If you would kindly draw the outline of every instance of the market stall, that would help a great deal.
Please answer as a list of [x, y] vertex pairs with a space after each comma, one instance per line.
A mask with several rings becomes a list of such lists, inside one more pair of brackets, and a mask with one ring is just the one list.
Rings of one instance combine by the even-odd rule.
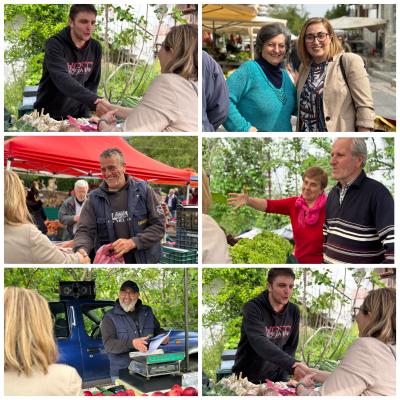
[[[203, 26], [203, 40], [209, 41], [215, 49], [226, 46], [226, 42], [225, 37], [229, 37], [228, 41], [234, 46], [243, 51], [248, 50], [249, 54], [248, 58], [254, 59], [254, 37], [257, 31], [263, 26], [268, 24], [280, 22], [286, 25], [287, 21], [284, 19], [279, 19], [257, 15], [258, 11], [257, 5], [241, 5], [219, 4], [210, 4], [202, 6]], [[231, 61], [228, 56], [228, 60], [221, 60], [222, 67], [226, 67], [226, 63]], [[241, 36], [245, 36], [249, 41], [245, 46]], [[238, 65], [245, 60], [238, 59], [236, 63]]]
[[[124, 138], [116, 136], [111, 137], [105, 136], [90, 136], [76, 137], [67, 136], [38, 137], [31, 136], [27, 137], [16, 137], [6, 141], [4, 147], [4, 164], [8, 169], [12, 169], [18, 172], [27, 172], [50, 176], [60, 177], [101, 178], [99, 156], [105, 149], [116, 147], [121, 150], [125, 158], [127, 174], [154, 184], [165, 184], [177, 186], [197, 187], [197, 175], [192, 169], [180, 169], [169, 166], [145, 155], [132, 147]], [[190, 211], [191, 215], [196, 215], [196, 225], [192, 224], [189, 230], [181, 228], [180, 221], [175, 225], [173, 238], [163, 250], [162, 263], [195, 263], [197, 259], [197, 243], [198, 239], [197, 224], [197, 206]], [[185, 219], [187, 208], [182, 213], [179, 221]], [[55, 230], [60, 227], [53, 225], [52, 234], [56, 238]]]

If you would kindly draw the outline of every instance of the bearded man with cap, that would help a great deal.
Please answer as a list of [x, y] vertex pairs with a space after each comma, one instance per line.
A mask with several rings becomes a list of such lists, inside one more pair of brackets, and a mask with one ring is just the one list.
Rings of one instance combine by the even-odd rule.
[[[140, 299], [139, 287], [135, 282], [128, 280], [123, 283], [120, 289], [118, 298], [113, 309], [106, 313], [101, 324], [101, 329], [102, 339], [108, 356], [110, 361], [110, 374], [113, 384], [119, 376], [119, 370], [128, 368], [130, 361], [129, 352], [135, 351], [146, 352], [148, 348], [148, 339], [165, 332], [161, 327], [150, 306], [144, 305]], [[163, 342], [163, 344], [168, 343], [168, 336]]]

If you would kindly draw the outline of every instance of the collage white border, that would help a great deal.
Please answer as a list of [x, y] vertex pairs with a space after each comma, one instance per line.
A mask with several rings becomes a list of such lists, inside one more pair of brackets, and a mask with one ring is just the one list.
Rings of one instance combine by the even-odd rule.
[[[50, 0], [46, 1], [22, 0], [7, 0], [0, 3], [0, 65], [4, 67], [4, 4], [82, 4], [88, 3], [99, 4], [125, 4], [129, 3], [136, 4], [162, 4], [161, 2], [145, 0], [108, 1], [86, 1], [82, 0], [72, 1], [62, 1]], [[209, 137], [270, 137], [274, 138], [290, 136], [286, 133], [277, 133], [273, 134], [263, 133], [250, 134], [226, 133], [202, 133], [200, 129], [201, 125], [201, 96], [199, 96], [198, 111], [199, 133], [179, 133], [180, 136], [198, 136], [198, 153], [199, 191], [201, 187], [201, 174], [202, 166], [201, 161], [202, 139]], [[309, 4], [321, 4], [320, 0], [311, 0], [304, 2], [298, 0], [290, 1], [251, 1], [247, 0], [241, 1], [236, 0], [204, 1], [188, 1], [177, 0], [164, 2], [164, 4], [199, 4], [199, 10], [198, 22], [199, 28], [199, 44], [202, 43], [202, 16], [201, 9], [203, 4]], [[198, 289], [199, 307], [198, 312], [199, 354], [201, 354], [202, 334], [202, 264], [192, 266], [198, 269]], [[397, 166], [400, 161], [399, 152], [395, 147], [395, 201], [400, 198], [400, 174]], [[4, 121], [4, 72], [0, 77], [0, 93], [3, 104], [0, 108], [0, 121]], [[4, 319], [0, 317], [1, 345], [1, 359], [4, 366]], [[382, 0], [378, 2], [368, 1], [355, 1], [350, 4], [394, 4], [396, 1], [386, 1]], [[357, 136], [370, 137], [396, 137], [396, 134], [373, 133], [375, 134], [363, 135], [357, 134]], [[345, 133], [323, 133], [328, 137], [351, 137], [356, 135]], [[395, 213], [395, 231], [400, 227], [400, 212], [397, 206]], [[154, 268], [182, 268], [183, 265], [164, 265], [150, 266]], [[0, 237], [4, 237], [4, 213], [2, 213], [2, 220], [0, 224]], [[199, 356], [199, 388], [201, 391], [201, 382], [202, 360]], [[399, 55], [400, 39], [396, 44], [396, 64], [399, 64]], [[48, 133], [24, 133], [22, 135], [31, 136], [48, 136]], [[1, 296], [3, 296], [4, 286], [4, 269], [1, 275]], [[201, 258], [202, 239], [199, 229], [199, 262]], [[234, 267], [247, 267], [262, 268], [266, 265], [238, 265]], [[310, 137], [310, 135], [303, 133], [292, 133], [293, 137]], [[4, 261], [4, 247], [0, 245], [0, 259]], [[142, 136], [167, 136], [163, 133], [151, 133]], [[0, 188], [4, 188], [4, 174], [0, 175]], [[397, 381], [399, 386], [400, 380], [399, 366], [397, 363]], [[398, 254], [400, 245], [396, 240], [395, 249], [395, 254]], [[199, 77], [203, 76], [201, 62], [199, 62]], [[0, 205], [4, 210], [4, 197], [0, 196]], [[60, 265], [54, 266], [43, 265], [42, 268], [60, 268]], [[4, 387], [4, 373], [0, 379], [0, 387]], [[341, 1], [326, 2], [332, 4], [342, 4], [347, 2]], [[399, 103], [396, 101], [396, 115], [399, 116]], [[397, 15], [396, 32], [399, 32], [399, 19]], [[202, 83], [199, 78], [199, 93], [201, 93]], [[110, 136], [121, 136], [116, 133], [106, 133]], [[199, 214], [199, 228], [202, 224], [202, 218]], [[216, 268], [226, 268], [230, 265], [220, 265]], [[396, 68], [396, 82], [400, 74]], [[68, 136], [79, 136], [79, 134], [62, 134]], [[199, 205], [199, 210], [201, 210], [202, 203], [200, 196]], [[400, 91], [396, 86], [396, 99]], [[2, 165], [4, 165], [4, 152], [2, 152]], [[328, 266], [332, 269], [343, 267], [337, 266]], [[201, 61], [201, 45], [198, 54]], [[364, 265], [364, 267], [376, 267], [376, 265]], [[15, 265], [7, 265], [8, 268], [18, 267]], [[82, 265], [73, 265], [73, 267], [82, 268]], [[3, 131], [3, 145], [5, 135]], [[125, 134], [122, 136], [135, 136]], [[76, 398], [74, 397], [60, 397], [64, 398]], [[397, 386], [397, 394], [400, 390]], [[31, 264], [28, 268], [35, 266]], [[278, 265], [267, 265], [273, 267]], [[139, 268], [149, 268], [143, 266]], [[209, 267], [205, 264], [204, 268]]]

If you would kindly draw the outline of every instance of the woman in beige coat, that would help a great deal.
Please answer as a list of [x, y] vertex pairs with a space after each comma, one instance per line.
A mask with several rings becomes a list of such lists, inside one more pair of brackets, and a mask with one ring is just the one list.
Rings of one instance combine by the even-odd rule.
[[120, 131], [115, 125], [115, 116], [126, 120], [121, 129], [126, 132], [193, 132], [198, 130], [197, 119], [197, 110], [198, 52], [197, 43], [198, 29], [196, 25], [186, 24], [174, 27], [170, 30], [162, 44], [158, 44], [156, 49], [161, 67], [161, 74], [154, 79], [138, 105], [134, 109], [111, 104], [104, 99], [100, 99], [95, 103], [102, 103], [109, 111], [100, 117], [97, 121], [99, 131]]
[[304, 25], [298, 39], [298, 53], [301, 63], [297, 87], [297, 96], [298, 112], [297, 131], [306, 132], [340, 132], [371, 131], [374, 127], [375, 114], [368, 75], [361, 57], [352, 53], [344, 53], [340, 43], [329, 21], [323, 18], [311, 18]]
[[[359, 338], [352, 343], [335, 371], [331, 372], [309, 369], [306, 375], [296, 385], [296, 394], [300, 396], [313, 396], [317, 395], [328, 396], [396, 396], [396, 291], [392, 288], [381, 288], [369, 292], [361, 307], [357, 307], [356, 320], [359, 332]], [[314, 382], [321, 382], [322, 386], [319, 391], [314, 391]]]
[[4, 233], [4, 255], [6, 264], [22, 263], [53, 264], [73, 264], [90, 263], [90, 259], [86, 256], [80, 253], [68, 253], [58, 248], [51, 242], [47, 236], [41, 233], [37, 227], [33, 224], [26, 204], [24, 187], [18, 175], [12, 171], [5, 171], [4, 176], [4, 214], [5, 218]]
[[33, 290], [8, 286], [4, 291], [4, 395], [9, 396], [82, 396], [82, 381], [76, 370], [68, 365], [56, 364], [58, 356], [57, 346], [54, 338], [52, 317], [47, 301], [40, 295]]

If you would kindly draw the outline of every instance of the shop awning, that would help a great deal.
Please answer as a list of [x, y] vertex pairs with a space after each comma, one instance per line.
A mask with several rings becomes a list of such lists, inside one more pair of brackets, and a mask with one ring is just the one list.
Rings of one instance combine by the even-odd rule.
[[349, 29], [359, 29], [366, 28], [373, 32], [375, 32], [380, 29], [384, 28], [387, 21], [383, 19], [364, 17], [354, 17], [342, 16], [342, 17], [334, 19], [329, 20], [335, 30], [340, 30], [340, 29], [344, 30]]
[[161, 184], [168, 183], [172, 185], [186, 185], [196, 173], [189, 169], [180, 169], [169, 166], [145, 155], [134, 148], [120, 136], [21, 136], [7, 140], [4, 145], [4, 164], [17, 169], [32, 172], [46, 172], [56, 175], [97, 177], [101, 176], [99, 160], [99, 155], [108, 148], [119, 148], [124, 155], [128, 174], [137, 178]]

